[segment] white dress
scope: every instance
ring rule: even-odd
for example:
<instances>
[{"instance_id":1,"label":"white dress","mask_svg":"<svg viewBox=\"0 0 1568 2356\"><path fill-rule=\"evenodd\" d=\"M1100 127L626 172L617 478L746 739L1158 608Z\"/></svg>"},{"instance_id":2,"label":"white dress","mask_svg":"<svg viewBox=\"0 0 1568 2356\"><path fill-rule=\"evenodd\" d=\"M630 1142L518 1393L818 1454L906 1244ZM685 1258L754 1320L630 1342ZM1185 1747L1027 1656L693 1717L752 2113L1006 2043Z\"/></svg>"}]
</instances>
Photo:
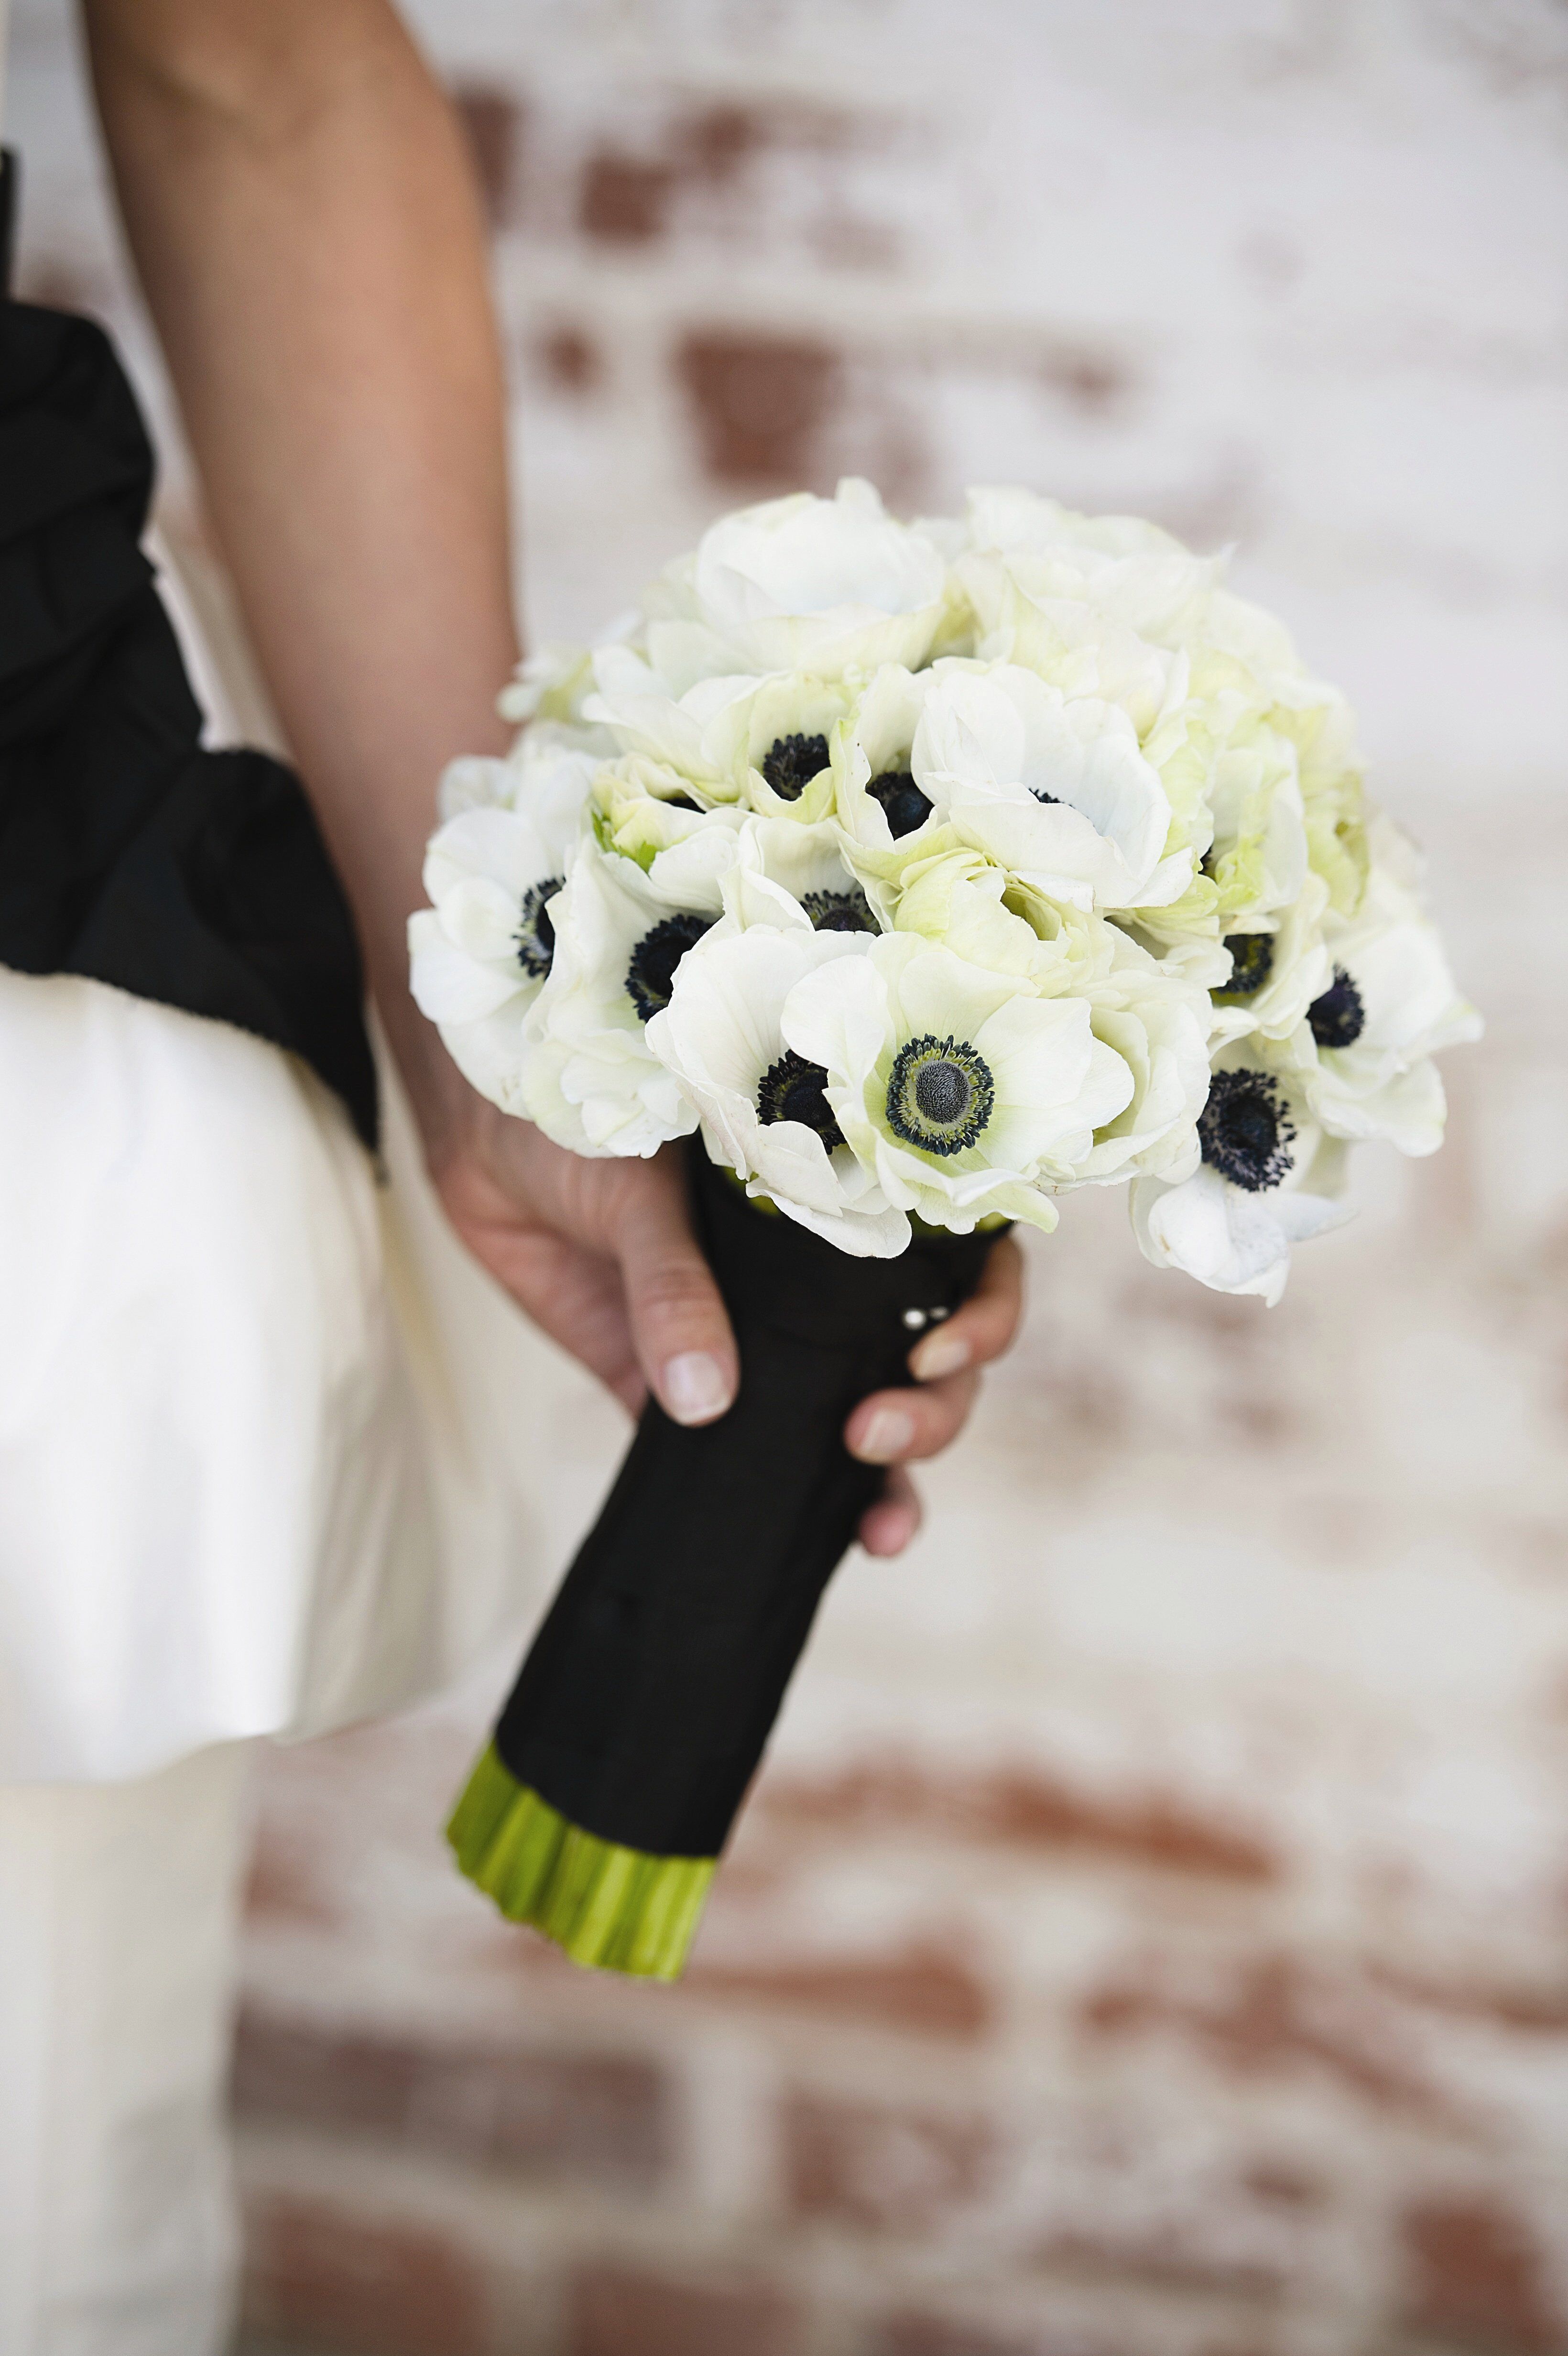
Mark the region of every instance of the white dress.
<instances>
[{"instance_id":1,"label":"white dress","mask_svg":"<svg viewBox=\"0 0 1568 2356\"><path fill-rule=\"evenodd\" d=\"M27 977L0 969L0 2356L221 2356L235 2314L239 2248L225 2104L251 1736L300 1737L396 1706L446 1683L481 1653L514 1664L553 1569L532 1540L535 1409L559 1377L560 1358L457 1245L433 1201L395 1076L379 1054L387 1183L380 1183L336 1097L298 1060L242 1032L73 976ZM219 626L223 683L165 565L164 584L216 742L264 733L256 710L234 715L246 684L238 637ZM431 1791L432 1825L453 1795Z\"/></svg>"},{"instance_id":2,"label":"white dress","mask_svg":"<svg viewBox=\"0 0 1568 2356\"><path fill-rule=\"evenodd\" d=\"M444 1227L422 1172L405 1107L381 1055L387 1183L380 1183L336 1098L300 1061L242 1032L73 976L27 977L0 969L0 1782L114 1779L148 1773L210 1743L261 1734L304 1735L387 1708L450 1680L485 1647L517 1642L544 1576L529 1536L528 1400L552 1377L552 1354ZM160 550L164 587L217 743L240 733L187 601Z\"/></svg>"}]
</instances>

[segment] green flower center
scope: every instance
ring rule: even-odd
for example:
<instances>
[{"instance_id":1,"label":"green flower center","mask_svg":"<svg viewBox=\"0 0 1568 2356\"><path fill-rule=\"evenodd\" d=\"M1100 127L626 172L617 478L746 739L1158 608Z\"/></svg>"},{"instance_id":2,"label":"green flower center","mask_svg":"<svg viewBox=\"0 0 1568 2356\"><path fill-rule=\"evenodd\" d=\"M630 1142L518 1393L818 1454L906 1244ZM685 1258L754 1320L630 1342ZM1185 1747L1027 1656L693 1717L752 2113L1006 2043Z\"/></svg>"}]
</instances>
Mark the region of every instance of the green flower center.
<instances>
[{"instance_id":1,"label":"green flower center","mask_svg":"<svg viewBox=\"0 0 1568 2356\"><path fill-rule=\"evenodd\" d=\"M711 919L692 914L678 914L662 921L642 937L632 954L624 985L640 1019L645 1023L669 1003L676 970L687 951L709 929Z\"/></svg>"},{"instance_id":2,"label":"green flower center","mask_svg":"<svg viewBox=\"0 0 1568 2356\"><path fill-rule=\"evenodd\" d=\"M825 734L795 734L776 738L760 765L764 780L775 794L788 801L797 800L812 779L828 766L828 748Z\"/></svg>"},{"instance_id":3,"label":"green flower center","mask_svg":"<svg viewBox=\"0 0 1568 2356\"><path fill-rule=\"evenodd\" d=\"M907 1042L896 1057L887 1089L886 1118L894 1134L917 1149L944 1157L965 1151L979 1139L989 1120L995 1105L995 1080L987 1063L971 1044L929 1034Z\"/></svg>"},{"instance_id":4,"label":"green flower center","mask_svg":"<svg viewBox=\"0 0 1568 2356\"><path fill-rule=\"evenodd\" d=\"M829 1152L845 1141L833 1111L823 1093L829 1076L825 1068L811 1062L790 1049L763 1074L757 1090L757 1110L763 1126L788 1120L802 1123L818 1134Z\"/></svg>"},{"instance_id":5,"label":"green flower center","mask_svg":"<svg viewBox=\"0 0 1568 2356\"><path fill-rule=\"evenodd\" d=\"M930 814L933 805L918 787L910 772L890 771L872 778L867 789L883 809L891 833L896 840L914 831Z\"/></svg>"},{"instance_id":6,"label":"green flower center","mask_svg":"<svg viewBox=\"0 0 1568 2356\"><path fill-rule=\"evenodd\" d=\"M801 904L816 930L875 933L878 928L865 893L856 885L845 891L822 890L805 893Z\"/></svg>"},{"instance_id":7,"label":"green flower center","mask_svg":"<svg viewBox=\"0 0 1568 2356\"><path fill-rule=\"evenodd\" d=\"M1275 956L1275 936L1265 931L1226 935L1223 945L1233 959L1231 976L1219 995L1227 998L1250 998L1257 994L1271 978Z\"/></svg>"},{"instance_id":8,"label":"green flower center","mask_svg":"<svg viewBox=\"0 0 1568 2356\"><path fill-rule=\"evenodd\" d=\"M1322 1049L1345 1049L1357 1043L1365 1026L1365 1010L1359 988L1345 969L1336 966L1330 988L1311 1004L1307 1017L1317 1044Z\"/></svg>"},{"instance_id":9,"label":"green flower center","mask_svg":"<svg viewBox=\"0 0 1568 2356\"><path fill-rule=\"evenodd\" d=\"M1271 1076L1253 1069L1232 1069L1215 1074L1198 1125L1202 1160L1232 1183L1249 1193L1267 1191L1279 1184L1293 1165L1290 1149L1296 1136L1277 1083Z\"/></svg>"},{"instance_id":10,"label":"green flower center","mask_svg":"<svg viewBox=\"0 0 1568 2356\"><path fill-rule=\"evenodd\" d=\"M563 878L551 876L529 887L521 903L517 932L515 937L517 960L524 972L532 978L542 979L550 972L556 944L555 933L546 903L563 887Z\"/></svg>"}]
</instances>

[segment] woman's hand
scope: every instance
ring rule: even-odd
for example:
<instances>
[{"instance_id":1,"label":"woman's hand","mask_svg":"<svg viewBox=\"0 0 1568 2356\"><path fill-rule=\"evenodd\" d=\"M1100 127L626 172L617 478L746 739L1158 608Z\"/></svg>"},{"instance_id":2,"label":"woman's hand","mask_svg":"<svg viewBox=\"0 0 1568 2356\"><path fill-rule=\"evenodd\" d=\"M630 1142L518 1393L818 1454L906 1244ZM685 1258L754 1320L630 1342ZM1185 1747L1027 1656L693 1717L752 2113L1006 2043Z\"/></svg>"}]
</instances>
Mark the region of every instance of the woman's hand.
<instances>
[{"instance_id":1,"label":"woman's hand","mask_svg":"<svg viewBox=\"0 0 1568 2356\"><path fill-rule=\"evenodd\" d=\"M601 1378L635 1415L651 1388L673 1419L691 1426L712 1421L730 1407L740 1377L735 1344L720 1295L694 1237L679 1155L669 1148L652 1160L585 1160L554 1145L533 1127L475 1100L464 1124L463 1142L436 1168L436 1184L449 1219L464 1244L541 1328ZM919 1500L903 1465L939 1453L961 1430L978 1387L978 1369L1009 1346L1021 1301L1021 1254L1010 1237L995 1246L976 1297L909 1354L915 1387L880 1392L859 1405L846 1428L846 1443L863 1461L890 1467L885 1493L861 1520L860 1541L872 1555L895 1556L920 1526Z\"/></svg>"}]
</instances>

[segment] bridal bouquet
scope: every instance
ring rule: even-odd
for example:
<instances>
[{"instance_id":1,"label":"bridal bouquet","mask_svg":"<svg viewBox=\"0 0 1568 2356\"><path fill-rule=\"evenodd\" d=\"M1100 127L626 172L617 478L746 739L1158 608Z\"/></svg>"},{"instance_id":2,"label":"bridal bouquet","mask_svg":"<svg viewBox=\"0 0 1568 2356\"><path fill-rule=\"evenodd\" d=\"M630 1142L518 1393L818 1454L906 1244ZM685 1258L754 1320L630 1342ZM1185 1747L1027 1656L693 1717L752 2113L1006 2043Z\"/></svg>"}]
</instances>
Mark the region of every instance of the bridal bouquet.
<instances>
[{"instance_id":1,"label":"bridal bouquet","mask_svg":"<svg viewBox=\"0 0 1568 2356\"><path fill-rule=\"evenodd\" d=\"M1420 901L1415 852L1366 802L1344 699L1305 671L1281 626L1224 587L1222 560L1196 557L1149 523L1080 516L1021 489L975 490L962 519L898 523L866 482L845 480L832 500L799 494L726 517L653 585L638 612L592 650L550 648L526 665L501 708L523 725L511 756L453 764L411 934L413 994L475 1087L582 1155L645 1155L688 1137L698 1217L741 1347L741 1397L716 1425L683 1430L651 1404L606 1510L571 1571L452 1825L460 1862L512 1915L539 1924L581 1960L670 1977L681 1966L711 1874L827 1580L880 1475L848 1458L838 1434L856 1398L902 1376L904 1349L973 1289L994 1231L1014 1220L1053 1230L1061 1197L1084 1185L1124 1185L1144 1257L1218 1290L1278 1301L1295 1245L1342 1221L1349 1146L1376 1137L1417 1155L1440 1144L1445 1107L1434 1051L1478 1033Z\"/></svg>"}]
</instances>

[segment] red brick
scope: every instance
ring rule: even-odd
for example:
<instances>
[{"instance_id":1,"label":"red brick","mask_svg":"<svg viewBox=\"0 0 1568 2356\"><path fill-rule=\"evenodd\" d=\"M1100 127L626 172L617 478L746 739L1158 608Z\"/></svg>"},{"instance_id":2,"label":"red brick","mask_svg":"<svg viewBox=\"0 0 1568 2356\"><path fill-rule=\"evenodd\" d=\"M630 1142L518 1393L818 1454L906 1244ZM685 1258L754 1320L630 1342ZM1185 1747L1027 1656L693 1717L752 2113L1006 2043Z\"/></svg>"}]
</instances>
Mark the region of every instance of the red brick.
<instances>
[{"instance_id":1,"label":"red brick","mask_svg":"<svg viewBox=\"0 0 1568 2356\"><path fill-rule=\"evenodd\" d=\"M306 2023L282 2021L251 2011L242 2019L237 2041L234 2088L236 2108L246 2114L334 2131L368 2134L399 2145L443 2151L468 2158L651 2187L663 2170L670 2140L667 2090L659 2069L644 2059L570 2052L528 2053L420 2045L399 2038L342 2033Z\"/></svg>"},{"instance_id":2,"label":"red brick","mask_svg":"<svg viewBox=\"0 0 1568 2356\"><path fill-rule=\"evenodd\" d=\"M400 2137L407 2123L418 2062L414 2051L392 2040L342 2033L331 2029L279 2021L247 2009L239 2022L234 2052L232 2101L237 2113L309 2126Z\"/></svg>"},{"instance_id":3,"label":"red brick","mask_svg":"<svg viewBox=\"0 0 1568 2356\"><path fill-rule=\"evenodd\" d=\"M1322 2182L1285 2161L1260 2160L1243 2171L1242 2181L1244 2190L1260 2201L1273 2208L1298 2211L1321 2208L1327 2199L1327 2189Z\"/></svg>"},{"instance_id":4,"label":"red brick","mask_svg":"<svg viewBox=\"0 0 1568 2356\"><path fill-rule=\"evenodd\" d=\"M1497 2356L1563 2356L1568 2350L1568 2317L1557 2310L1548 2292L1541 2253L1525 2221L1482 2198L1434 2198L1410 2210L1403 2222L1402 2237L1410 2279L1408 2325L1462 2347L1499 2351Z\"/></svg>"},{"instance_id":5,"label":"red brick","mask_svg":"<svg viewBox=\"0 0 1568 2356\"><path fill-rule=\"evenodd\" d=\"M736 1997L837 2015L904 2030L964 2038L979 2037L992 2022L993 1997L967 1959L947 1949L916 1946L901 1954L827 1957L765 1966L695 1965L687 1975L687 1986L704 1996Z\"/></svg>"},{"instance_id":6,"label":"red brick","mask_svg":"<svg viewBox=\"0 0 1568 2356\"><path fill-rule=\"evenodd\" d=\"M774 2286L759 2281L701 2285L620 2268L581 2273L570 2286L566 2356L794 2356L802 2342L799 2308Z\"/></svg>"},{"instance_id":7,"label":"red brick","mask_svg":"<svg viewBox=\"0 0 1568 2356\"><path fill-rule=\"evenodd\" d=\"M510 91L484 82L465 82L455 85L451 94L464 126L487 217L492 226L503 226L513 215L523 116L518 102Z\"/></svg>"},{"instance_id":8,"label":"red brick","mask_svg":"<svg viewBox=\"0 0 1568 2356\"><path fill-rule=\"evenodd\" d=\"M1285 2286L1280 2270L1274 2265L1229 2260L1186 2246L1175 2233L1108 2232L1053 2235L1039 2253L1045 2262L1069 2268L1074 2275L1168 2291L1189 2291L1257 2299L1276 2297Z\"/></svg>"},{"instance_id":9,"label":"red brick","mask_svg":"<svg viewBox=\"0 0 1568 2356\"><path fill-rule=\"evenodd\" d=\"M1036 2334L1024 2337L1001 2333L952 2318L902 2309L876 2329L868 2347L867 2356L1057 2356ZM1083 2340L1057 2342L1062 2356L1088 2356Z\"/></svg>"},{"instance_id":10,"label":"red brick","mask_svg":"<svg viewBox=\"0 0 1568 2356\"><path fill-rule=\"evenodd\" d=\"M692 410L704 466L717 483L803 487L815 477L820 435L838 399L841 373L838 355L826 345L806 338L730 335L715 331L689 333L678 348L675 367Z\"/></svg>"},{"instance_id":11,"label":"red brick","mask_svg":"<svg viewBox=\"0 0 1568 2356\"><path fill-rule=\"evenodd\" d=\"M1414 2004L1447 2014L1483 2020L1511 2029L1551 2036L1568 2034L1568 1987L1510 1987L1479 1980L1438 1980L1379 1965L1371 1975L1377 1985Z\"/></svg>"},{"instance_id":12,"label":"red brick","mask_svg":"<svg viewBox=\"0 0 1568 2356\"><path fill-rule=\"evenodd\" d=\"M1003 1768L983 1774L933 1776L913 1762L891 1758L864 1762L822 1783L764 1783L761 1799L769 1813L869 1829L912 1827L1041 1852L1080 1851L1188 1874L1253 1884L1277 1882L1284 1869L1277 1854L1253 1832L1182 1804L1164 1793L1147 1793L1120 1799L1091 1794L1034 1768Z\"/></svg>"},{"instance_id":13,"label":"red brick","mask_svg":"<svg viewBox=\"0 0 1568 2356\"><path fill-rule=\"evenodd\" d=\"M290 2196L269 2199L249 2220L245 2312L251 2329L353 2356L486 2356L492 2343L484 2277L473 2258L450 2241L426 2229L389 2222L370 2223Z\"/></svg>"},{"instance_id":14,"label":"red brick","mask_svg":"<svg viewBox=\"0 0 1568 2356\"><path fill-rule=\"evenodd\" d=\"M579 222L585 235L603 242L638 244L652 242L663 234L669 200L675 186L675 176L669 165L661 160L642 158L603 148L590 156L585 165L579 202Z\"/></svg>"},{"instance_id":15,"label":"red brick","mask_svg":"<svg viewBox=\"0 0 1568 2356\"><path fill-rule=\"evenodd\" d=\"M1218 2062L1239 2075L1258 2076L1307 2066L1328 2073L1378 2107L1436 2119L1452 2110L1440 2091L1401 2058L1386 2009L1364 1984L1316 1977L1285 1957L1256 1958L1226 1986L1201 1995L1162 1985L1157 1973L1108 1985L1088 2000L1080 2016L1087 2029L1109 2039L1174 2028L1196 2039Z\"/></svg>"},{"instance_id":16,"label":"red brick","mask_svg":"<svg viewBox=\"0 0 1568 2356\"><path fill-rule=\"evenodd\" d=\"M785 2104L783 2125L788 2195L795 2211L876 2231L914 2235L927 2232L986 2193L994 2168L994 2140L988 2126L979 2119L865 2105L799 2092Z\"/></svg>"},{"instance_id":17,"label":"red brick","mask_svg":"<svg viewBox=\"0 0 1568 2356\"><path fill-rule=\"evenodd\" d=\"M563 324L545 335L536 347L540 366L550 385L559 392L579 397L594 390L603 379L603 366L600 348L581 328Z\"/></svg>"}]
</instances>

